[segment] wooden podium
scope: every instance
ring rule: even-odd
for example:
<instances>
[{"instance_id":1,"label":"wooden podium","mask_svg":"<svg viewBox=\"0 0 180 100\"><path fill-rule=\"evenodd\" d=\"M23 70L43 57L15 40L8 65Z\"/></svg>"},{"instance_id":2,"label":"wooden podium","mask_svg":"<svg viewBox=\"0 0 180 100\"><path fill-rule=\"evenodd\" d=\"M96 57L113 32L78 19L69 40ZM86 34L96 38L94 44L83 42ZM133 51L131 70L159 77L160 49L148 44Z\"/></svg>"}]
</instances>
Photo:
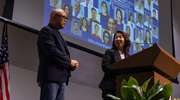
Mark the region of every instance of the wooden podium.
<instances>
[{"instance_id":1,"label":"wooden podium","mask_svg":"<svg viewBox=\"0 0 180 100\"><path fill-rule=\"evenodd\" d=\"M125 79L127 82L130 76L136 78L140 86L147 80L151 77L153 76L153 78L149 83L148 88L152 87L159 79L161 83L170 83L174 80L176 80L178 73L179 75L180 69L180 62L163 49L156 44L155 43L152 47L145 49L141 51L118 62L116 62L110 65L112 70L113 70L119 73L116 78L116 96L121 97L121 92L120 92L122 80Z\"/></svg>"}]
</instances>

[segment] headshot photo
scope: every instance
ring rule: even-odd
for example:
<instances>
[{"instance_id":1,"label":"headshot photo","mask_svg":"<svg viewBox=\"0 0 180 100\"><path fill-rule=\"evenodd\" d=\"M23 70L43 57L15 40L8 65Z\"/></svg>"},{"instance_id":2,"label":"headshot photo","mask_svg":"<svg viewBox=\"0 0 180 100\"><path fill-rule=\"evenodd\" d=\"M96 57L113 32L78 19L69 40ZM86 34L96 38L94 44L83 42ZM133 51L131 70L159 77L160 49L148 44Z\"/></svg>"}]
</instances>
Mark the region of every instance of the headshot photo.
<instances>
[{"instance_id":1,"label":"headshot photo","mask_svg":"<svg viewBox=\"0 0 180 100\"><path fill-rule=\"evenodd\" d=\"M129 12L128 19L127 26L130 26L130 28L135 28L134 19L134 14L131 12Z\"/></svg>"},{"instance_id":2,"label":"headshot photo","mask_svg":"<svg viewBox=\"0 0 180 100\"><path fill-rule=\"evenodd\" d=\"M158 28L155 26L154 25L152 31L153 29L153 37L154 37L158 39L159 35L158 37L159 33L158 35Z\"/></svg>"},{"instance_id":3,"label":"headshot photo","mask_svg":"<svg viewBox=\"0 0 180 100\"><path fill-rule=\"evenodd\" d=\"M136 29L135 42L139 43L139 44L143 45L144 42L143 37L143 31L140 29Z\"/></svg>"},{"instance_id":4,"label":"headshot photo","mask_svg":"<svg viewBox=\"0 0 180 100\"><path fill-rule=\"evenodd\" d=\"M85 17L81 17L80 20L80 30L85 31L87 33L91 32L90 31L90 26L89 28L90 23Z\"/></svg>"},{"instance_id":5,"label":"headshot photo","mask_svg":"<svg viewBox=\"0 0 180 100\"><path fill-rule=\"evenodd\" d=\"M149 29L146 29L145 32L145 36L144 43L149 43L147 44L152 43L152 39L151 41L152 37L151 32Z\"/></svg>"},{"instance_id":6,"label":"headshot photo","mask_svg":"<svg viewBox=\"0 0 180 100\"><path fill-rule=\"evenodd\" d=\"M158 5L158 0L153 0L152 3L156 5Z\"/></svg>"},{"instance_id":7,"label":"headshot photo","mask_svg":"<svg viewBox=\"0 0 180 100\"><path fill-rule=\"evenodd\" d=\"M82 33L80 29L79 30L80 24L78 21L78 20L73 19L71 25L71 33L76 35L82 37Z\"/></svg>"},{"instance_id":8,"label":"headshot photo","mask_svg":"<svg viewBox=\"0 0 180 100\"><path fill-rule=\"evenodd\" d=\"M117 29L115 28L117 28L117 24L115 20L112 18L108 18L107 21L106 26L107 24L107 28L111 33L111 35L115 33Z\"/></svg>"},{"instance_id":9,"label":"headshot photo","mask_svg":"<svg viewBox=\"0 0 180 100\"><path fill-rule=\"evenodd\" d=\"M84 15L84 8L81 4L80 6L80 2L76 1L73 5L72 3L73 9L73 16L77 17L78 18L85 16Z\"/></svg>"},{"instance_id":10,"label":"headshot photo","mask_svg":"<svg viewBox=\"0 0 180 100\"><path fill-rule=\"evenodd\" d=\"M107 44L111 45L111 35L109 31L104 29L103 32L102 37L102 41Z\"/></svg>"},{"instance_id":11,"label":"headshot photo","mask_svg":"<svg viewBox=\"0 0 180 100\"><path fill-rule=\"evenodd\" d=\"M72 6L63 2L62 3L62 9L66 12L67 16L68 19L71 20L72 20Z\"/></svg>"},{"instance_id":12,"label":"headshot photo","mask_svg":"<svg viewBox=\"0 0 180 100\"><path fill-rule=\"evenodd\" d=\"M134 42L133 45L134 51L133 49L134 53L137 53L141 51L141 44L140 44L136 42Z\"/></svg>"},{"instance_id":13,"label":"headshot photo","mask_svg":"<svg viewBox=\"0 0 180 100\"><path fill-rule=\"evenodd\" d=\"M97 13L98 11L99 10L93 7L90 9L88 9L88 18L90 19L90 23L94 22L100 24L100 15Z\"/></svg>"},{"instance_id":14,"label":"headshot photo","mask_svg":"<svg viewBox=\"0 0 180 100\"><path fill-rule=\"evenodd\" d=\"M131 31L129 26L126 26L126 32L129 38L130 38L130 33Z\"/></svg>"},{"instance_id":15,"label":"headshot photo","mask_svg":"<svg viewBox=\"0 0 180 100\"><path fill-rule=\"evenodd\" d=\"M119 8L115 7L114 10L115 14L114 12L115 15L114 16L117 22L117 24L122 25L123 25L124 21L123 23L124 19L124 10L123 10Z\"/></svg>"},{"instance_id":16,"label":"headshot photo","mask_svg":"<svg viewBox=\"0 0 180 100\"><path fill-rule=\"evenodd\" d=\"M107 2L102 0L98 0L98 5L99 13L100 15L105 17L108 18L109 18L109 3L107 3Z\"/></svg>"},{"instance_id":17,"label":"headshot photo","mask_svg":"<svg viewBox=\"0 0 180 100\"><path fill-rule=\"evenodd\" d=\"M144 24L143 23L143 17L141 13L135 14L137 15L136 19L137 17L137 21L136 26L137 26L143 29Z\"/></svg>"},{"instance_id":18,"label":"headshot photo","mask_svg":"<svg viewBox=\"0 0 180 100\"><path fill-rule=\"evenodd\" d=\"M61 6L62 0L51 0L50 3L50 5L56 8L61 8Z\"/></svg>"},{"instance_id":19,"label":"headshot photo","mask_svg":"<svg viewBox=\"0 0 180 100\"><path fill-rule=\"evenodd\" d=\"M152 14L152 19L156 21L158 21L158 18L157 20L158 17L157 18L158 15L157 10L155 9L153 9Z\"/></svg>"},{"instance_id":20,"label":"headshot photo","mask_svg":"<svg viewBox=\"0 0 180 100\"><path fill-rule=\"evenodd\" d=\"M95 38L101 39L101 25L98 24L94 22L92 22L92 36L97 37Z\"/></svg>"},{"instance_id":21,"label":"headshot photo","mask_svg":"<svg viewBox=\"0 0 180 100\"><path fill-rule=\"evenodd\" d=\"M151 5L152 7L151 2L151 0L143 0L145 1L145 5L144 3L146 9L150 11L151 11Z\"/></svg>"},{"instance_id":22,"label":"headshot photo","mask_svg":"<svg viewBox=\"0 0 180 100\"><path fill-rule=\"evenodd\" d=\"M129 25L130 29L130 37L129 37L131 41L134 41L134 31L135 27L134 20L134 13L133 13L129 11L128 19L127 24L128 27Z\"/></svg>"},{"instance_id":23,"label":"headshot photo","mask_svg":"<svg viewBox=\"0 0 180 100\"><path fill-rule=\"evenodd\" d=\"M83 2L82 0L80 4L82 5L82 6L90 8L93 7L93 0L83 0Z\"/></svg>"},{"instance_id":24,"label":"headshot photo","mask_svg":"<svg viewBox=\"0 0 180 100\"><path fill-rule=\"evenodd\" d=\"M143 1L145 0L134 0L136 1L135 4L136 2L135 9L138 13L144 14L144 8L143 3L144 5Z\"/></svg>"},{"instance_id":25,"label":"headshot photo","mask_svg":"<svg viewBox=\"0 0 180 100\"><path fill-rule=\"evenodd\" d=\"M145 14L146 22L145 20L144 25L150 28L152 28L151 25L151 18L149 13L147 13Z\"/></svg>"}]
</instances>

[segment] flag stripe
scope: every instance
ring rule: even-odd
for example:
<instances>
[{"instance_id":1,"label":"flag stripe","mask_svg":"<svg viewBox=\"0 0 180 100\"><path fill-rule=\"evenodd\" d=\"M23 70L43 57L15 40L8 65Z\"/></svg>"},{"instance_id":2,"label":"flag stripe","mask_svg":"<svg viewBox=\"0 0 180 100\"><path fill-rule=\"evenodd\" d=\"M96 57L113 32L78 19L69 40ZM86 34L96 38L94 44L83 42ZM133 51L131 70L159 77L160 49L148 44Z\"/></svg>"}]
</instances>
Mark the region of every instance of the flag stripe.
<instances>
[{"instance_id":1,"label":"flag stripe","mask_svg":"<svg viewBox=\"0 0 180 100\"><path fill-rule=\"evenodd\" d=\"M8 49L7 34L7 25L8 24L4 23L4 27L3 32L1 43L0 54L0 100L10 100L10 82L9 84L10 80L9 65Z\"/></svg>"},{"instance_id":2,"label":"flag stripe","mask_svg":"<svg viewBox=\"0 0 180 100\"><path fill-rule=\"evenodd\" d=\"M3 86L1 86L2 96L3 99L1 100L7 100L5 89L5 81L4 77L5 79L4 75L4 71L3 70L1 76L2 76L1 80L2 78L1 83L2 81L1 85Z\"/></svg>"},{"instance_id":3,"label":"flag stripe","mask_svg":"<svg viewBox=\"0 0 180 100\"><path fill-rule=\"evenodd\" d=\"M4 70L5 84L5 89L7 100L9 100L9 74L8 76L9 71L8 66L9 68L8 63L3 63L3 68L4 66L3 70Z\"/></svg>"}]
</instances>

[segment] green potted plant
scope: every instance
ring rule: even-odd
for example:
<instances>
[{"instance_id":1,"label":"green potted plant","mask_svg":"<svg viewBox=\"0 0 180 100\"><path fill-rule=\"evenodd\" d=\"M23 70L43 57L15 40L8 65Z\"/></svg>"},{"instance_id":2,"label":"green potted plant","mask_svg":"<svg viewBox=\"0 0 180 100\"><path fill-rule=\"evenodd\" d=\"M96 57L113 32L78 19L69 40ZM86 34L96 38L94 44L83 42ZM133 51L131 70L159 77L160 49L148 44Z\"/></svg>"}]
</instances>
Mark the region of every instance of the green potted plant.
<instances>
[{"instance_id":1,"label":"green potted plant","mask_svg":"<svg viewBox=\"0 0 180 100\"><path fill-rule=\"evenodd\" d=\"M136 79L132 77L130 77L127 83L124 79L122 82L121 90L121 94L122 98L119 98L109 94L106 96L108 96L114 99L115 100L169 100L170 97L172 93L173 89L172 85L170 84L165 84L167 85L162 84L161 85L159 80L149 89L147 89L148 84L149 82L152 78L149 79L141 86L140 87Z\"/></svg>"}]
</instances>

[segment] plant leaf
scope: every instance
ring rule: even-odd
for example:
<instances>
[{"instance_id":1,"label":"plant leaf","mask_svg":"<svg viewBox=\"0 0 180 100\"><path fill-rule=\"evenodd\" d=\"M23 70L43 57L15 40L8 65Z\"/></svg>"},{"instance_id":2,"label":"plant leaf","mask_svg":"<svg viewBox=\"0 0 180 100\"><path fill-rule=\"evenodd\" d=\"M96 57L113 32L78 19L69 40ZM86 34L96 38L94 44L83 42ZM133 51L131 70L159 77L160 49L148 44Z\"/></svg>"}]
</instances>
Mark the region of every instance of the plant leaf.
<instances>
[{"instance_id":1,"label":"plant leaf","mask_svg":"<svg viewBox=\"0 0 180 100\"><path fill-rule=\"evenodd\" d=\"M128 95L129 96L129 98L128 98L129 100L141 100L141 99L145 99L146 98L146 95L144 95L145 94L141 87L138 86L137 85L132 85L132 86L123 86L122 88L128 90L129 89L129 91L127 92L132 93ZM130 98L130 97L132 97ZM133 98L132 98L133 97Z\"/></svg>"},{"instance_id":2,"label":"plant leaf","mask_svg":"<svg viewBox=\"0 0 180 100\"><path fill-rule=\"evenodd\" d=\"M128 95L126 94L128 94L126 89L122 88L124 86L128 86L128 84L124 79L122 82L121 91L121 95L124 99L128 98Z\"/></svg>"},{"instance_id":3,"label":"plant leaf","mask_svg":"<svg viewBox=\"0 0 180 100\"><path fill-rule=\"evenodd\" d=\"M124 80L122 81L121 92L121 97L122 95L123 99L128 100L134 100L132 91L129 87L128 83Z\"/></svg>"},{"instance_id":4,"label":"plant leaf","mask_svg":"<svg viewBox=\"0 0 180 100\"><path fill-rule=\"evenodd\" d=\"M126 97L124 98L123 96L123 99L128 100L136 100L134 96L133 89L131 86L124 86L120 89L124 90L122 92L126 91Z\"/></svg>"},{"instance_id":5,"label":"plant leaf","mask_svg":"<svg viewBox=\"0 0 180 100\"><path fill-rule=\"evenodd\" d=\"M166 84L163 88L163 90L158 93L155 97L155 99L158 98L156 99L160 98L158 99L163 98L166 100L169 100L170 96L172 95L173 89L172 85L170 84Z\"/></svg>"},{"instance_id":6,"label":"plant leaf","mask_svg":"<svg viewBox=\"0 0 180 100\"><path fill-rule=\"evenodd\" d=\"M154 84L152 88L148 91L147 96L148 96L148 100L150 100L157 95L157 94L163 86L164 85L159 83L161 82L159 80L155 83L157 84Z\"/></svg>"},{"instance_id":7,"label":"plant leaf","mask_svg":"<svg viewBox=\"0 0 180 100\"><path fill-rule=\"evenodd\" d=\"M130 77L128 81L128 85L130 86L135 85L139 86L139 85L136 79L130 76Z\"/></svg>"},{"instance_id":8,"label":"plant leaf","mask_svg":"<svg viewBox=\"0 0 180 100\"><path fill-rule=\"evenodd\" d=\"M146 82L145 81L141 87L144 92L146 92L147 88L147 87L149 83L152 78L153 77L149 78Z\"/></svg>"},{"instance_id":9,"label":"plant leaf","mask_svg":"<svg viewBox=\"0 0 180 100\"><path fill-rule=\"evenodd\" d=\"M172 84L166 84L163 89L163 90L167 91L168 95L171 96L173 91L173 89Z\"/></svg>"},{"instance_id":10,"label":"plant leaf","mask_svg":"<svg viewBox=\"0 0 180 100\"><path fill-rule=\"evenodd\" d=\"M110 94L107 94L106 96L111 98L115 100L124 100L122 99L117 97Z\"/></svg>"},{"instance_id":11,"label":"plant leaf","mask_svg":"<svg viewBox=\"0 0 180 100\"><path fill-rule=\"evenodd\" d=\"M137 100L140 100L142 98L146 98L144 94L145 94L141 87L140 87L136 85L132 85L134 98Z\"/></svg>"},{"instance_id":12,"label":"plant leaf","mask_svg":"<svg viewBox=\"0 0 180 100\"><path fill-rule=\"evenodd\" d=\"M158 94L152 99L157 100L162 99L166 100L170 100L169 99L172 93L173 89L172 85L170 84L166 84L163 89L162 91L158 92Z\"/></svg>"},{"instance_id":13,"label":"plant leaf","mask_svg":"<svg viewBox=\"0 0 180 100\"><path fill-rule=\"evenodd\" d=\"M163 88L163 84L160 84L160 80L157 81L156 84L153 85L151 89L147 91L147 87L149 83L152 78L152 77L145 82L144 83L141 87L139 85L137 81L137 80L132 77L130 77L127 83L125 80L123 80L121 88L121 94L123 98L121 99L116 99L116 98L113 100L169 100L169 99L172 94L173 88L171 84L166 84Z\"/></svg>"}]
</instances>

